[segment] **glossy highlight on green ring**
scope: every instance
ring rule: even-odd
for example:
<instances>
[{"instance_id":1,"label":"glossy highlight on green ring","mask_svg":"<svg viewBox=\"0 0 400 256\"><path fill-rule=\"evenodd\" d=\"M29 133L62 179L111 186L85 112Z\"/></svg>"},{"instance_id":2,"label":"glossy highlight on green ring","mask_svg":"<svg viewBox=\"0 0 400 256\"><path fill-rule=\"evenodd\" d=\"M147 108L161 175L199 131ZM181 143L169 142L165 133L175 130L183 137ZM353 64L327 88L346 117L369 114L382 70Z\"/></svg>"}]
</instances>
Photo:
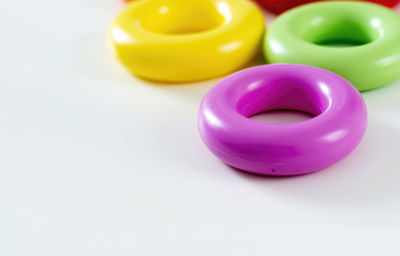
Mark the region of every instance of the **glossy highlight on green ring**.
<instances>
[{"instance_id":1,"label":"glossy highlight on green ring","mask_svg":"<svg viewBox=\"0 0 400 256\"><path fill-rule=\"evenodd\" d=\"M322 2L307 5L294 9L282 15L273 23L264 39L264 53L268 63L292 63L310 65L326 69L336 73L347 79L360 91L368 90L383 86L395 80L400 77L400 15L390 9L369 3L359 2Z\"/></svg>"}]
</instances>

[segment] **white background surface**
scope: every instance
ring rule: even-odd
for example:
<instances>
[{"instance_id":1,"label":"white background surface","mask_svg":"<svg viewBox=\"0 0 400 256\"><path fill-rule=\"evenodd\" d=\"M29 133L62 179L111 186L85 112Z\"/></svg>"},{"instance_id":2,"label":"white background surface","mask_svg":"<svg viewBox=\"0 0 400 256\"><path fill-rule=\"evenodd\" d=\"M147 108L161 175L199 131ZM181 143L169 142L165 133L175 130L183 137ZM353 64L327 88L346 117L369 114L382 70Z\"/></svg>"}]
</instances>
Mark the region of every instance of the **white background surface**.
<instances>
[{"instance_id":1,"label":"white background surface","mask_svg":"<svg viewBox=\"0 0 400 256\"><path fill-rule=\"evenodd\" d=\"M124 6L119 0L52 1L48 0L3 0L0 9L0 252L0 256L144 255L400 255L400 82L363 94L369 110L369 126L363 142L349 157L334 166L316 174L284 179L258 177L235 171L223 164L207 150L199 138L196 125L197 110L203 96L219 79L200 83L174 86L154 85L131 76L111 55L105 40L106 31L112 19Z\"/></svg>"}]
</instances>

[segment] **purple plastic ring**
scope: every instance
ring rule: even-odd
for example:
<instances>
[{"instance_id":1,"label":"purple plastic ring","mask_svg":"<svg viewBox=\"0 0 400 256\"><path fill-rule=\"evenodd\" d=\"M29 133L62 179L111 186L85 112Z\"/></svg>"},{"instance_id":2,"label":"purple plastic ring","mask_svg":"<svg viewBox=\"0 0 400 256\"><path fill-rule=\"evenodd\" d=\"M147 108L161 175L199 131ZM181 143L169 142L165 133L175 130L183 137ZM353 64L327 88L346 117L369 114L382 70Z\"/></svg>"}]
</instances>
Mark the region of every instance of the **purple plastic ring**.
<instances>
[{"instance_id":1,"label":"purple plastic ring","mask_svg":"<svg viewBox=\"0 0 400 256\"><path fill-rule=\"evenodd\" d=\"M349 154L360 142L366 129L367 121L367 113L365 104L359 92L345 79L329 71L310 66L291 64L275 64L255 67L238 72L224 79L207 94L200 107L198 119L198 124L201 137L208 148L226 164L244 171L266 175L283 176L298 175L321 170L339 161ZM249 119L249 117L267 110L286 109L304 111L316 116L311 119L295 123L283 124L271 124Z\"/></svg>"}]
</instances>

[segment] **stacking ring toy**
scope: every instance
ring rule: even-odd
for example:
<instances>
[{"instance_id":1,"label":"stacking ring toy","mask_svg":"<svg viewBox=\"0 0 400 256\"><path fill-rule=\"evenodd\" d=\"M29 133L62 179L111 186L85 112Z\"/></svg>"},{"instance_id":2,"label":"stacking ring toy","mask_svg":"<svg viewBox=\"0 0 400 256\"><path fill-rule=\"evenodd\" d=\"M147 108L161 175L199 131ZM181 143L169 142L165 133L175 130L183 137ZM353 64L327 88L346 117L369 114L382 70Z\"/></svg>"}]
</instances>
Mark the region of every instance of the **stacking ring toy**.
<instances>
[{"instance_id":1,"label":"stacking ring toy","mask_svg":"<svg viewBox=\"0 0 400 256\"><path fill-rule=\"evenodd\" d=\"M300 5L317 1L319 0L255 0L258 4L270 12L277 14L279 14L285 11L293 8Z\"/></svg>"},{"instance_id":2,"label":"stacking ring toy","mask_svg":"<svg viewBox=\"0 0 400 256\"><path fill-rule=\"evenodd\" d=\"M200 107L198 121L200 134L205 144L216 156L229 165L248 172L267 175L285 176L309 173L323 169L339 161L351 152L359 143L365 131L367 122L367 114L365 105L359 93L351 84L341 77L331 72L315 67L292 64L275 64L255 67L238 72L226 78L211 90L204 99ZM292 109L312 113L315 117L302 122L286 124L269 124L247 118L261 112L276 109Z\"/></svg>"},{"instance_id":3,"label":"stacking ring toy","mask_svg":"<svg viewBox=\"0 0 400 256\"><path fill-rule=\"evenodd\" d=\"M311 65L330 70L344 77L360 90L367 90L382 86L400 77L400 15L384 7L372 4L359 2L327 2L325 3L316 3L300 7L292 10L279 17L270 28L264 42L264 52L267 59L270 63L293 63Z\"/></svg>"},{"instance_id":4,"label":"stacking ring toy","mask_svg":"<svg viewBox=\"0 0 400 256\"><path fill-rule=\"evenodd\" d=\"M308 3L319 1L320 0L254 0L257 2L263 7L267 10L273 13L278 14L300 5L302 5ZM400 0L364 0L366 1L375 3L383 5L389 7L393 7L400 3Z\"/></svg>"},{"instance_id":5,"label":"stacking ring toy","mask_svg":"<svg viewBox=\"0 0 400 256\"><path fill-rule=\"evenodd\" d=\"M111 26L109 36L118 58L129 70L138 76L154 80L177 82L191 81L208 79L232 72L245 64L257 53L261 44L264 27L264 18L262 13L255 4L245 0L145 0L132 3L117 17Z\"/></svg>"}]
</instances>

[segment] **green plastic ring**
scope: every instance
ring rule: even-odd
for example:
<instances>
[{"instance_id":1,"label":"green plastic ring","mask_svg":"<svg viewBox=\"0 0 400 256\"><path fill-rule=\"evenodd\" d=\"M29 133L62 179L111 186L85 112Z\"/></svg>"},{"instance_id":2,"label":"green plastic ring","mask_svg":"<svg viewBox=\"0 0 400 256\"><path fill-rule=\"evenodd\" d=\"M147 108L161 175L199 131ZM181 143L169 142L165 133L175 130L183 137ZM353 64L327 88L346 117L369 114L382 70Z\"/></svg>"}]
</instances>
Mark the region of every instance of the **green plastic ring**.
<instances>
[{"instance_id":1,"label":"green plastic ring","mask_svg":"<svg viewBox=\"0 0 400 256\"><path fill-rule=\"evenodd\" d=\"M400 15L389 9L374 4L359 2L323 2L306 5L292 10L279 17L271 26L264 40L264 53L268 62L273 63L293 63L317 66L339 74L348 80L358 89L362 91L379 87L389 83L400 77Z\"/></svg>"}]
</instances>

